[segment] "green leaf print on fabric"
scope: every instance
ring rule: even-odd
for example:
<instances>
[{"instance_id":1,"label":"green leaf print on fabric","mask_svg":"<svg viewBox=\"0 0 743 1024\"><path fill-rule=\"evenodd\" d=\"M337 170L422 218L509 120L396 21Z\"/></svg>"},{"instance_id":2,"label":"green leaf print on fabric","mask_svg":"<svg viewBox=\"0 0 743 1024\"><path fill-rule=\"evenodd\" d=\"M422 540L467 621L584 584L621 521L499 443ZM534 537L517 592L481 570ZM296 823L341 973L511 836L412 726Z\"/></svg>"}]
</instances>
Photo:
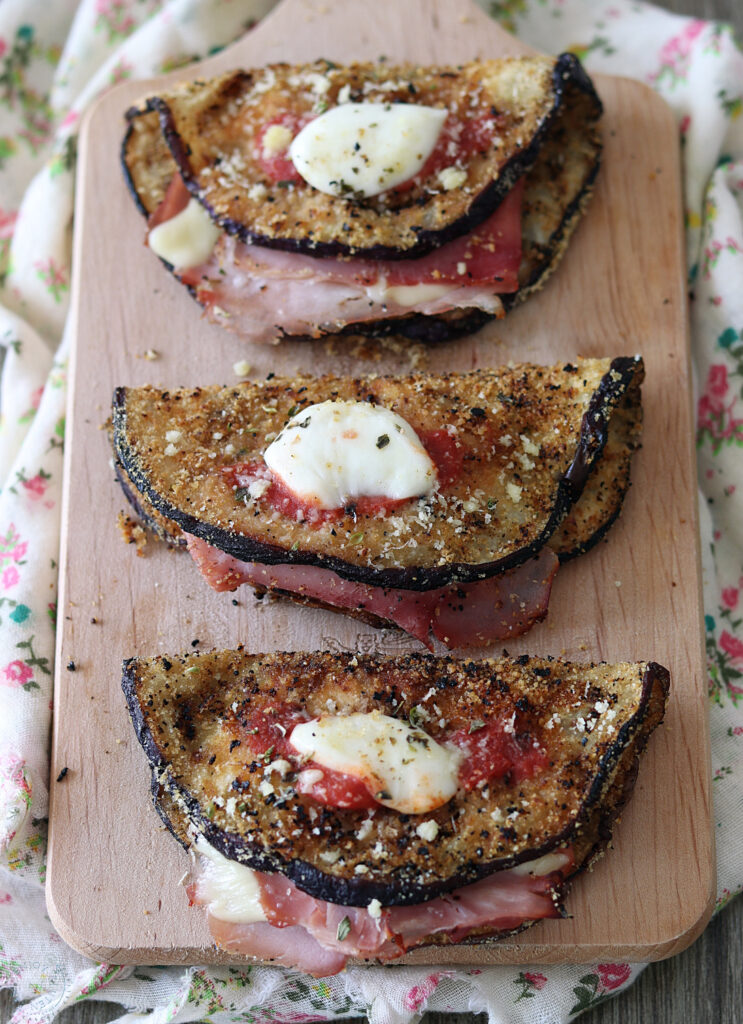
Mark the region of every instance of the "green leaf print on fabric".
<instances>
[{"instance_id":1,"label":"green leaf print on fabric","mask_svg":"<svg viewBox=\"0 0 743 1024\"><path fill-rule=\"evenodd\" d=\"M33 57L45 56L35 44L34 31L32 25L23 25L17 29L15 38L9 48L3 39L0 48L0 103L9 110L21 112L22 127L16 137L25 143L33 155L37 154L51 136L53 116L48 96L33 88L29 81L28 70ZM9 145L6 152L0 144L0 166L16 149L16 143L6 138L2 140Z\"/></svg>"},{"instance_id":2,"label":"green leaf print on fabric","mask_svg":"<svg viewBox=\"0 0 743 1024\"><path fill-rule=\"evenodd\" d=\"M503 28L512 33L516 31L516 25L515 16L526 12L527 6L525 0L494 0L490 5L490 15L501 24Z\"/></svg>"},{"instance_id":3,"label":"green leaf print on fabric","mask_svg":"<svg viewBox=\"0 0 743 1024\"><path fill-rule=\"evenodd\" d=\"M534 998L536 991L540 991L546 984L548 980L547 977L539 972L526 971L521 971L514 980L514 984L520 986L521 990L514 1000L516 1002L529 998Z\"/></svg>"}]
</instances>

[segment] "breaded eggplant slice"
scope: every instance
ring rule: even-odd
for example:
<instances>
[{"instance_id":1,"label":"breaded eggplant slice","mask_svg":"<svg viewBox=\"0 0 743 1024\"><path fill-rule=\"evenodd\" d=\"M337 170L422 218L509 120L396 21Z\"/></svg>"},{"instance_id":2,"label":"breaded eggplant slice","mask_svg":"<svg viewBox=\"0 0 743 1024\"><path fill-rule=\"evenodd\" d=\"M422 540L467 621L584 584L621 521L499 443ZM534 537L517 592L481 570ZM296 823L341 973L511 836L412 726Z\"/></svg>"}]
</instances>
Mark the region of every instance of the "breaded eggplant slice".
<instances>
[{"instance_id":1,"label":"breaded eggplant slice","mask_svg":"<svg viewBox=\"0 0 743 1024\"><path fill-rule=\"evenodd\" d=\"M255 70L230 72L216 79L186 83L168 93L149 98L127 115L131 125L122 151L127 175L139 204L150 214L160 202L174 171L173 160L190 191L226 230L244 241L316 254L392 258L421 255L476 227L497 207L517 179L539 163L542 147L547 148L545 165L535 176L531 215L547 223L546 207L571 205L595 175L600 149L596 127L602 106L589 79L573 54L557 57L506 58L465 64L456 68L356 64L341 68L324 61L297 67L281 64ZM467 181L447 191L436 176L416 182L411 189L360 201L325 195L303 181L281 189L267 180L255 155L256 135L264 125L287 113L302 119L339 104L339 93L352 101L417 104L448 108L453 119L464 124L485 116L495 116L497 132L490 147L473 153L466 167ZM540 243L550 236L535 227L528 232ZM264 185L266 193L250 194L253 185ZM162 138L173 158L169 163Z\"/></svg>"},{"instance_id":2,"label":"breaded eggplant slice","mask_svg":"<svg viewBox=\"0 0 743 1024\"><path fill-rule=\"evenodd\" d=\"M179 528L242 561L266 564L305 564L330 569L343 578L373 585L420 591L492 577L530 559L552 540L561 559L588 548L616 517L629 482L630 458L638 443L641 420L640 389L644 369L640 357L621 357L548 367L529 364L462 374L368 378L275 378L265 382L180 390L118 388L114 396L113 439L118 471L128 497L161 534L177 542ZM306 407L331 398L377 403L401 415L423 439L442 430L455 437L458 467L453 482L384 516L364 514L351 504L333 521L309 524L275 509L232 483L234 466L262 464L264 450L289 419ZM554 536L572 507L574 511L560 535Z\"/></svg>"},{"instance_id":3,"label":"breaded eggplant slice","mask_svg":"<svg viewBox=\"0 0 743 1024\"><path fill-rule=\"evenodd\" d=\"M431 344L473 332L542 285L559 261L589 197L599 165L601 145L597 127L602 105L576 57L565 53L558 58L511 58L447 68L392 67L365 64L339 68L324 61L296 68L282 65L251 71L236 71L207 82L186 83L172 92L150 98L128 112L129 125L121 151L126 179L141 212L149 218L158 208L176 174L225 230L245 243L328 257L398 260L416 258L476 228L494 212L519 178L526 179L522 205L522 252L516 292L485 297L486 283L466 297L452 298L452 307L434 312L396 310L360 320L360 308L343 319L330 301L327 318L313 314L312 323L275 324L273 339L342 333L395 334ZM498 127L490 143L469 154L462 167L467 179L447 190L435 171L405 190L363 200L325 195L304 182L270 181L256 157L256 136L269 121L288 113L297 120L335 105L342 98L448 106L454 123L492 118ZM221 255L197 287L187 274L189 289L217 323L251 335L229 289L231 256Z\"/></svg>"},{"instance_id":4,"label":"breaded eggplant slice","mask_svg":"<svg viewBox=\"0 0 743 1024\"><path fill-rule=\"evenodd\" d=\"M579 665L527 656L468 662L417 654L402 657L317 653L250 654L240 650L126 660L122 684L136 732L150 764L157 807L176 837L188 847L195 831L225 856L262 871L283 873L303 891L330 902L362 906L377 898L383 906L421 903L506 868L570 845L579 871L605 846L613 823L634 782L639 755L653 729L662 721L669 684L668 671L656 663ZM286 704L313 717L373 712L406 718L415 707L417 727L441 744L457 730L476 730L494 719L512 724L522 748L535 743L546 757L544 768L517 782L509 773L485 786L458 790L449 802L424 816L438 823L437 842L424 844L415 830L422 818L378 805L367 833L358 835L360 811L331 809L310 815L316 801L295 790L296 771L265 770L269 761L251 751L250 715Z\"/></svg>"}]
</instances>

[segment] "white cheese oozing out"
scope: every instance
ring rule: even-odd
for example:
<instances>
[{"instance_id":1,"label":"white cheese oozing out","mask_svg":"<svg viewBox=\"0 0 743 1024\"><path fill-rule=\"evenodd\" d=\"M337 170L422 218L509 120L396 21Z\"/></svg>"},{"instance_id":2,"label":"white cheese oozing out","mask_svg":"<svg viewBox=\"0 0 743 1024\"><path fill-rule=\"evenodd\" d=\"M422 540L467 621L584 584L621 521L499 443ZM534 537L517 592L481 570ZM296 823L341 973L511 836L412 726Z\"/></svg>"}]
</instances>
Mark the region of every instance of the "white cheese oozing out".
<instances>
[{"instance_id":1,"label":"white cheese oozing out","mask_svg":"<svg viewBox=\"0 0 743 1024\"><path fill-rule=\"evenodd\" d=\"M306 408L293 417L264 453L264 460L270 469L295 495L324 509L341 508L351 500L365 496L398 500L430 494L437 482L436 469L414 430L402 417L387 409L364 402L328 401Z\"/></svg>"},{"instance_id":2,"label":"white cheese oozing out","mask_svg":"<svg viewBox=\"0 0 743 1024\"><path fill-rule=\"evenodd\" d=\"M393 303L406 307L411 307L424 304L441 298L453 289L451 284L439 285L426 283L414 285L387 285L386 280L382 275L375 284L366 286L366 292L372 300L381 304Z\"/></svg>"},{"instance_id":3,"label":"white cheese oozing out","mask_svg":"<svg viewBox=\"0 0 743 1024\"><path fill-rule=\"evenodd\" d=\"M559 870L568 865L571 859L570 854L564 851L555 851L532 860L524 862L511 869L511 873L515 875L522 875L545 876L551 873Z\"/></svg>"},{"instance_id":4,"label":"white cheese oozing out","mask_svg":"<svg viewBox=\"0 0 743 1024\"><path fill-rule=\"evenodd\" d=\"M447 110L413 104L346 103L331 109L309 122L292 141L289 153L295 168L305 181L321 192L334 196L353 195L372 197L403 183L418 174L435 147L447 115Z\"/></svg>"},{"instance_id":5,"label":"white cheese oozing out","mask_svg":"<svg viewBox=\"0 0 743 1024\"><path fill-rule=\"evenodd\" d=\"M402 813L423 814L447 803L457 790L459 766L463 756L456 748L442 745L419 729L414 729L407 723L375 711L370 713L355 713L343 716L328 716L294 726L289 742L298 752L324 767L361 778L379 802Z\"/></svg>"},{"instance_id":6,"label":"white cheese oozing out","mask_svg":"<svg viewBox=\"0 0 743 1024\"><path fill-rule=\"evenodd\" d=\"M155 254L169 263L178 270L197 266L205 262L210 256L221 231L212 221L207 211L196 199L191 198L185 208L174 217L155 226L148 234L148 244Z\"/></svg>"},{"instance_id":7,"label":"white cheese oozing out","mask_svg":"<svg viewBox=\"0 0 743 1024\"><path fill-rule=\"evenodd\" d=\"M198 885L200 901L204 903L211 914L220 920L237 923L250 923L268 920L260 901L260 887L252 869L236 861L226 858L200 836L193 842L197 852L203 859Z\"/></svg>"}]
</instances>

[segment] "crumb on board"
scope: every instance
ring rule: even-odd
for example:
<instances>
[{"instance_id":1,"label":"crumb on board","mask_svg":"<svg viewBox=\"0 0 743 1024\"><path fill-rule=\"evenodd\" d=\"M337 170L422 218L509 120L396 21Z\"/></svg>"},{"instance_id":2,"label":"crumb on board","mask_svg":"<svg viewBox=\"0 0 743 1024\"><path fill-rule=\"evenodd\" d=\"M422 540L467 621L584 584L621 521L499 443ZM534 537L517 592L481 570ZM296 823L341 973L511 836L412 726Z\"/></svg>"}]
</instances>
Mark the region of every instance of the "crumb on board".
<instances>
[{"instance_id":1,"label":"crumb on board","mask_svg":"<svg viewBox=\"0 0 743 1024\"><path fill-rule=\"evenodd\" d=\"M117 518L117 522L121 535L126 543L136 545L136 553L138 557L143 557L145 548L147 543L147 535L142 526L129 516L120 511Z\"/></svg>"}]
</instances>

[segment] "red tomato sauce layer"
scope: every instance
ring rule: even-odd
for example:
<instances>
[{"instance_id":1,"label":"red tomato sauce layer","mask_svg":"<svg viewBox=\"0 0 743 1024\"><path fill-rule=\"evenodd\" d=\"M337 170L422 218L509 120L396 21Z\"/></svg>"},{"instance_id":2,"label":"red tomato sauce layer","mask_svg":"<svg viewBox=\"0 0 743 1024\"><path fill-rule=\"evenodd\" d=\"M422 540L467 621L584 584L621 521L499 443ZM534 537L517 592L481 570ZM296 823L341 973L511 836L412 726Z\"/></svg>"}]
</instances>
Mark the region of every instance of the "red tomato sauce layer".
<instances>
[{"instance_id":1,"label":"red tomato sauce layer","mask_svg":"<svg viewBox=\"0 0 743 1024\"><path fill-rule=\"evenodd\" d=\"M303 785L300 774L299 790L324 807L342 809L369 809L380 805L362 780L351 775L330 769L311 761L299 764L298 753L290 744L291 732L298 723L311 720L302 708L285 704L277 704L269 709L252 711L246 718L236 718L231 728L255 755L268 763L279 758L287 759L299 772L315 770L321 773L322 777ZM532 778L550 764L547 755L537 743L514 723L499 719L485 723L472 731L458 730L437 740L455 744L466 756L459 769L459 784L467 792L481 784L509 777L515 783Z\"/></svg>"},{"instance_id":2,"label":"red tomato sauce layer","mask_svg":"<svg viewBox=\"0 0 743 1024\"><path fill-rule=\"evenodd\" d=\"M302 179L289 156L289 146L292 140L314 116L308 114L300 115L290 112L285 112L271 119L261 126L256 134L254 153L255 158L269 181L275 184L282 182L300 183ZM265 155L264 150L264 139L267 132L273 126L285 127L291 132L292 138L285 149L275 155Z\"/></svg>"},{"instance_id":3,"label":"red tomato sauce layer","mask_svg":"<svg viewBox=\"0 0 743 1024\"><path fill-rule=\"evenodd\" d=\"M241 499L245 490L256 481L265 481L268 485L261 495L259 500L290 518L296 518L299 512L310 525L318 526L324 523L339 521L350 507L359 515L372 516L386 516L406 505L413 498L393 499L383 496L362 496L349 501L347 506L334 509L322 509L315 504L295 494L279 479L273 475L263 461L248 462L222 468L221 472L228 485L234 492L237 500ZM432 431L422 432L418 435L435 466L440 488L445 489L453 484L460 475L464 460L464 449L445 428Z\"/></svg>"},{"instance_id":4,"label":"red tomato sauce layer","mask_svg":"<svg viewBox=\"0 0 743 1024\"><path fill-rule=\"evenodd\" d=\"M449 741L459 747L467 756L460 768L459 778L462 787L469 792L481 783L502 779L507 775L516 783L533 777L550 764L546 754L538 744L526 733L519 733L517 724L495 719L469 731L459 730L449 737Z\"/></svg>"},{"instance_id":5,"label":"red tomato sauce layer","mask_svg":"<svg viewBox=\"0 0 743 1024\"><path fill-rule=\"evenodd\" d=\"M299 771L298 753L291 745L289 738L294 727L301 722L308 721L309 717L302 709L288 705L277 705L268 711L254 711L245 719L236 720L236 729L252 753L269 763L279 758L287 760ZM356 810L369 809L379 805L362 781L353 776L321 766L311 761L301 763L301 771L318 770L323 776L307 785L302 785L300 776L300 791L325 807Z\"/></svg>"}]
</instances>

